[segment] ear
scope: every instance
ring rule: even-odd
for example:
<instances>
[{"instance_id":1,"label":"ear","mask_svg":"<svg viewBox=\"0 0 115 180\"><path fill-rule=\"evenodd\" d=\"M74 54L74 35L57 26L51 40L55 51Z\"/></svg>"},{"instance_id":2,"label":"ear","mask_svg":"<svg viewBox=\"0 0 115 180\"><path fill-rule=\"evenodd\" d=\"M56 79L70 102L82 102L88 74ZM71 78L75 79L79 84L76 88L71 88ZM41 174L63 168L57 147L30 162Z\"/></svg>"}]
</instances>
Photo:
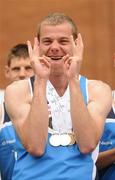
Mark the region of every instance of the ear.
<instances>
[{"instance_id":1,"label":"ear","mask_svg":"<svg viewBox=\"0 0 115 180\"><path fill-rule=\"evenodd\" d=\"M6 65L5 68L5 77L8 78L10 77L10 70L9 66Z\"/></svg>"}]
</instances>

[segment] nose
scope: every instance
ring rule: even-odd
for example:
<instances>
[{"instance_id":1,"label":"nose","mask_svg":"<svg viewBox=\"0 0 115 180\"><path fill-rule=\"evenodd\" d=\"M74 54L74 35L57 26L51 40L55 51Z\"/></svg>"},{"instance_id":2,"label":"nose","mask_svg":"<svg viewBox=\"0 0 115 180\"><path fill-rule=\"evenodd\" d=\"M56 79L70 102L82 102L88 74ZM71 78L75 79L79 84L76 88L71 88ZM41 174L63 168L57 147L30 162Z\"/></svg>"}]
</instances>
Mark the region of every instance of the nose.
<instances>
[{"instance_id":1,"label":"nose","mask_svg":"<svg viewBox=\"0 0 115 180\"><path fill-rule=\"evenodd\" d=\"M19 72L19 79L25 79L26 77L26 70L23 68L21 68Z\"/></svg>"},{"instance_id":2,"label":"nose","mask_svg":"<svg viewBox=\"0 0 115 180\"><path fill-rule=\"evenodd\" d=\"M56 41L53 41L50 47L51 52L56 53L58 52L60 47L58 41L54 40Z\"/></svg>"}]
</instances>

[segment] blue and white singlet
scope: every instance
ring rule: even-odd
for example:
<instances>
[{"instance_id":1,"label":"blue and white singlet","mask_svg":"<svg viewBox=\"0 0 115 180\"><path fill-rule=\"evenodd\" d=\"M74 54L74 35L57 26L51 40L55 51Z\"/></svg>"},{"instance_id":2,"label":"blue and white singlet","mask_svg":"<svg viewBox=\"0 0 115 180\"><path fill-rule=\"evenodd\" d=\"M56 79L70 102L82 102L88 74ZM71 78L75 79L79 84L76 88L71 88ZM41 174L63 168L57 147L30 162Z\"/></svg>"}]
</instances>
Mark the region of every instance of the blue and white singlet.
<instances>
[{"instance_id":1,"label":"blue and white singlet","mask_svg":"<svg viewBox=\"0 0 115 180\"><path fill-rule=\"evenodd\" d=\"M12 179L12 175L17 153L16 153L14 144L15 142L15 131L13 127L11 122L8 122L4 123L4 124L0 126L0 169L2 180L10 180Z\"/></svg>"},{"instance_id":2,"label":"blue and white singlet","mask_svg":"<svg viewBox=\"0 0 115 180\"><path fill-rule=\"evenodd\" d=\"M75 144L67 146L61 146L55 147L51 145L50 146L49 139L51 135L52 135L50 131L48 131L48 138L44 155L40 157L35 157L29 154L26 150L21 143L19 138L15 131L14 130L16 140L14 144L13 145L17 153L17 159L15 163L14 169L12 177L12 180L67 180L93 180L95 179L96 171L95 163L97 159L98 153L98 145L97 148L91 153L87 154L83 154L81 153L77 144ZM63 133L64 127L67 131L71 131L72 125L70 117L70 106L69 99L70 101L69 90L69 86L67 89L64 95L61 97L57 94L55 90L49 81L48 81L46 93L47 95L47 99L50 106L51 113L52 119L52 125L54 130L55 128L55 131L62 131ZM84 100L87 105L88 101L87 80L87 79L82 76L80 78L80 85ZM64 125L61 120L61 124L57 123L57 115L59 115L60 120L64 119ZM30 80L30 85L31 91L32 93L32 77ZM12 124L9 125L8 128L14 129L13 128ZM4 131L8 131L9 130L5 127L4 126ZM64 116L62 117L61 113L63 114L64 111Z\"/></svg>"},{"instance_id":3,"label":"blue and white singlet","mask_svg":"<svg viewBox=\"0 0 115 180\"><path fill-rule=\"evenodd\" d=\"M114 147L115 149L115 110L113 105L110 112L111 113L109 113L107 118L106 121L103 134L100 142L99 151L102 152L113 149ZM114 163L108 167L104 169L99 171L99 174L101 178L99 179L104 180L114 180L115 178L115 163Z\"/></svg>"}]
</instances>

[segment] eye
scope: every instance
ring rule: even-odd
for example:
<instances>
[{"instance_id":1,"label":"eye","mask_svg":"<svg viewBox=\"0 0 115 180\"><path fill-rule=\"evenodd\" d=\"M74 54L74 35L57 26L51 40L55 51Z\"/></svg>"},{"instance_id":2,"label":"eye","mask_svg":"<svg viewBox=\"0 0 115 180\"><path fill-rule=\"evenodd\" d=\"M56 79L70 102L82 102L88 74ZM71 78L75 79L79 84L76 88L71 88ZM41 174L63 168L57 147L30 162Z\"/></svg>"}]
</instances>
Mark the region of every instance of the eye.
<instances>
[{"instance_id":1,"label":"eye","mask_svg":"<svg viewBox=\"0 0 115 180\"><path fill-rule=\"evenodd\" d=\"M70 41L67 39L61 39L60 42L60 44L65 45L67 45Z\"/></svg>"},{"instance_id":2,"label":"eye","mask_svg":"<svg viewBox=\"0 0 115 180\"><path fill-rule=\"evenodd\" d=\"M20 71L20 67L15 67L11 69L13 70L11 71L16 71L14 72Z\"/></svg>"},{"instance_id":3,"label":"eye","mask_svg":"<svg viewBox=\"0 0 115 180\"><path fill-rule=\"evenodd\" d=\"M52 43L51 39L43 39L42 42L44 45L50 45Z\"/></svg>"},{"instance_id":4,"label":"eye","mask_svg":"<svg viewBox=\"0 0 115 180\"><path fill-rule=\"evenodd\" d=\"M32 67L31 66L27 66L26 68L25 66L25 70L32 70Z\"/></svg>"}]
</instances>

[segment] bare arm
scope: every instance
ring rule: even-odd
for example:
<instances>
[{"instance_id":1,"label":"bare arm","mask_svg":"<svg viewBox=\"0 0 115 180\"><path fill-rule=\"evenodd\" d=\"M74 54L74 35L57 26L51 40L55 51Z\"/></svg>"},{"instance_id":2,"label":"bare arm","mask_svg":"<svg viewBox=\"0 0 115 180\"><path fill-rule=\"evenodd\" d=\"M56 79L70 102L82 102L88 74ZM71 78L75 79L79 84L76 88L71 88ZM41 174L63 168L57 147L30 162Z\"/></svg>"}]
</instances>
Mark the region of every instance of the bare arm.
<instances>
[{"instance_id":1,"label":"bare arm","mask_svg":"<svg viewBox=\"0 0 115 180\"><path fill-rule=\"evenodd\" d=\"M35 81L34 87L35 89L33 98L31 100L29 85L27 79L23 81L16 82L6 88L5 99L6 107L11 119L22 142L22 143L26 148L28 152L33 153L32 150L34 147L32 146L38 147L36 151L37 155L41 155L44 151L45 146L45 142L47 138L48 118L48 114L46 98L45 93L45 83Z\"/></svg>"},{"instance_id":2,"label":"bare arm","mask_svg":"<svg viewBox=\"0 0 115 180\"><path fill-rule=\"evenodd\" d=\"M105 119L111 107L112 98L111 97L111 91L108 85L105 84L101 82L95 81L89 81L88 85L89 93L89 102L87 106L85 105L81 92L80 88L79 81L75 82L77 80L70 80L70 85L71 105L71 113L73 124L73 128L76 135L78 144L81 151L81 152L86 153L90 152L95 148L98 143L100 138L103 131L103 127L104 125Z\"/></svg>"},{"instance_id":3,"label":"bare arm","mask_svg":"<svg viewBox=\"0 0 115 180\"><path fill-rule=\"evenodd\" d=\"M102 82L98 81L88 81L89 102L87 106L85 105L83 97L80 88L79 75L80 67L82 62L83 50L83 44L81 35L79 33L78 37L74 43L72 37L71 40L73 48L73 57L72 57L65 59L65 63L64 65L65 73L69 81L70 93L70 104L73 127L80 151L83 153L87 153L92 151L96 146L98 143L102 133L103 129L104 122L109 111L111 107L112 101L111 91L110 87L106 84Z\"/></svg>"},{"instance_id":4,"label":"bare arm","mask_svg":"<svg viewBox=\"0 0 115 180\"><path fill-rule=\"evenodd\" d=\"M7 110L13 122L17 132L23 144L29 153L40 156L44 153L48 132L48 111L46 95L46 86L47 80L49 76L50 70L50 65L46 57L39 57L39 49L37 39L36 37L35 40L33 50L31 44L28 40L28 45L29 53L31 60L32 67L35 73L34 90L33 98L31 100L30 93L28 83L25 79L25 81L16 82L12 85L7 88L6 90L5 99Z\"/></svg>"},{"instance_id":5,"label":"bare arm","mask_svg":"<svg viewBox=\"0 0 115 180\"><path fill-rule=\"evenodd\" d=\"M27 144L28 146L27 148L29 152L30 152L35 155L42 155L44 152L45 147L47 139L48 131L48 111L46 95L46 82L41 80L41 81L37 79L36 78L34 85L34 95L32 100L31 107L30 111L28 115L28 120L26 127L26 129L27 133L29 129L30 134L28 139L28 132L27 135L26 140L28 140Z\"/></svg>"},{"instance_id":6,"label":"bare arm","mask_svg":"<svg viewBox=\"0 0 115 180\"><path fill-rule=\"evenodd\" d=\"M102 152L99 153L99 156L96 164L97 164L98 169L102 169L105 168L115 162L115 148L113 149Z\"/></svg>"}]
</instances>

